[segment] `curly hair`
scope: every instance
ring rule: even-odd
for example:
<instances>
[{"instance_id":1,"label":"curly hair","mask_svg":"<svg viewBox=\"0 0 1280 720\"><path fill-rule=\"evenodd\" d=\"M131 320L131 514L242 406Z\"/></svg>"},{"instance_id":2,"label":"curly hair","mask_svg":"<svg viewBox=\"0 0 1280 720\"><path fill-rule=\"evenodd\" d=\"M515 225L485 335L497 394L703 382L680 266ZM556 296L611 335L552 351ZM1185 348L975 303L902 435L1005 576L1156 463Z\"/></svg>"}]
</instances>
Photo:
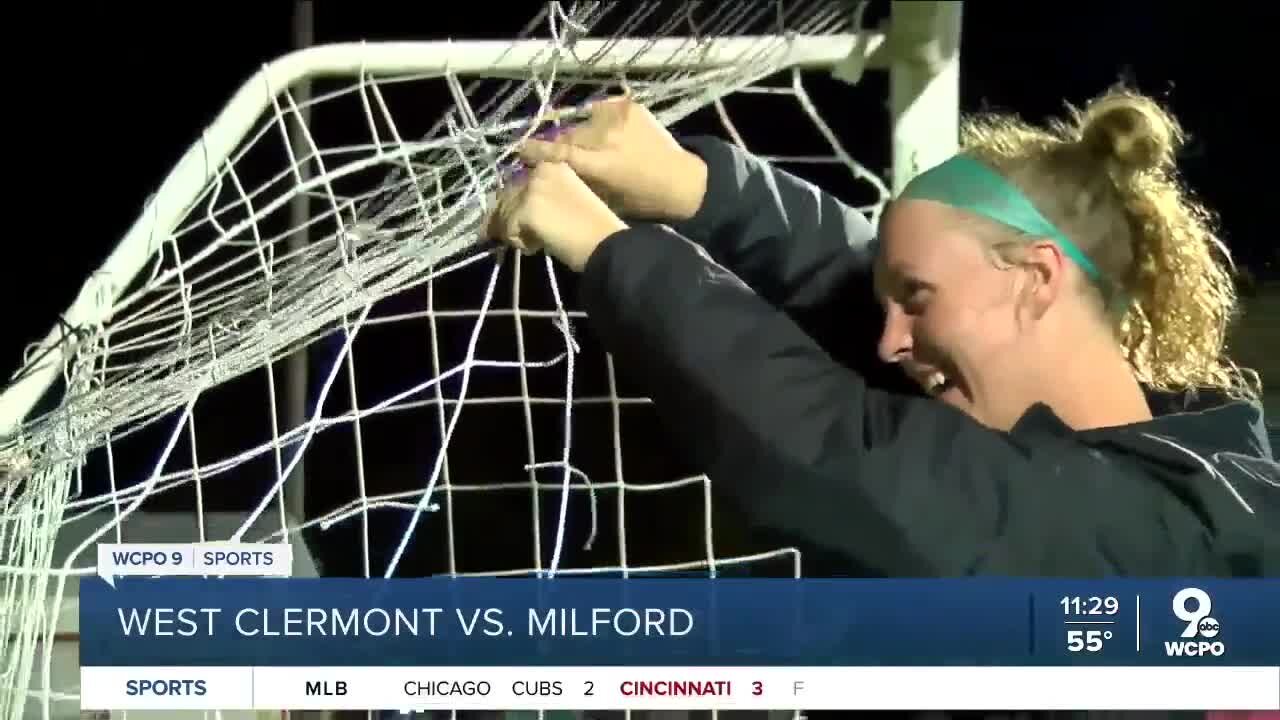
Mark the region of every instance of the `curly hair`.
<instances>
[{"instance_id":1,"label":"curly hair","mask_svg":"<svg viewBox=\"0 0 1280 720\"><path fill-rule=\"evenodd\" d=\"M1117 86L1079 108L1069 107L1069 116L1039 128L1008 114L983 114L966 119L962 129L962 151L990 165L1028 196L1038 209L1087 254L1103 275L1091 287L1112 320L1117 337L1139 381L1161 390L1218 389L1238 397L1256 398L1261 389L1256 374L1239 369L1225 354L1227 332L1238 308L1230 253L1217 236L1212 215L1182 184L1174 158L1186 137L1174 116L1153 99Z\"/></svg>"}]
</instances>

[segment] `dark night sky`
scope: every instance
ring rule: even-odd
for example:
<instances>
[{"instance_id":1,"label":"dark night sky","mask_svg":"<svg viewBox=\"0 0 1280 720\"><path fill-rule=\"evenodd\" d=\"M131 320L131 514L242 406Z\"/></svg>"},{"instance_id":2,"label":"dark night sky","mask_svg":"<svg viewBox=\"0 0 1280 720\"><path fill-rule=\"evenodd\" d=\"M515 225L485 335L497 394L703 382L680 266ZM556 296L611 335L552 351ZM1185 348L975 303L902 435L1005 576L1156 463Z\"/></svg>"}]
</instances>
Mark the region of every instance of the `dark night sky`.
<instances>
[{"instance_id":1,"label":"dark night sky","mask_svg":"<svg viewBox=\"0 0 1280 720\"><path fill-rule=\"evenodd\" d=\"M11 225L31 234L21 243L43 269L38 276L48 290L25 299L5 334L3 368L15 368L21 344L41 334L136 216L148 194L236 88L263 63L289 50L289 3L259 2L251 13L239 5L173 3L121 9L119 5L66 12L38 7L22 32L45 50L14 63L10 78L10 176L28 188L14 193L28 210L10 206ZM1231 4L1228 12L1207 4L1101 3L1032 3L988 1L966 6L963 54L963 109L995 107L1038 117L1058 111L1065 100L1081 101L1121 77L1132 78L1142 90L1165 94L1194 137L1184 165L1189 181L1222 216L1227 238L1242 260L1258 267L1275 245L1261 226L1262 184L1255 179L1274 156L1273 113L1259 104L1274 96L1269 85L1269 30L1274 13L1258 5ZM503 38L531 15L514 9L467 14L455 4L453 17L432 9L434 3L407 3L393 10L357 11L354 4L330 3L318 9L317 42L388 38ZM879 107L848 110L855 119L862 110L879 118ZM18 265L5 263L7 273L23 272ZM877 151L883 135L866 141Z\"/></svg>"},{"instance_id":2,"label":"dark night sky","mask_svg":"<svg viewBox=\"0 0 1280 720\"><path fill-rule=\"evenodd\" d=\"M8 178L18 185L7 208L11 242L31 258L19 263L11 246L3 267L11 317L0 346L6 373L16 368L23 344L42 336L88 274L106 256L174 162L240 84L263 63L289 50L289 4L280 0L250 3L89 4L74 10L53 4L37 9L27 25L9 22L10 38L39 44L10 63ZM1253 273L1268 276L1276 245L1263 223L1276 201L1263 193L1275 157L1274 113L1260 104L1273 97L1270 64L1274 12L1259 4L1045 3L985 1L966 6L962 74L963 109L1011 109L1036 119L1062 110L1064 101L1081 102L1121 78L1167 98L1194 138L1183 163L1187 180L1221 216L1228 244ZM368 39L505 38L521 27L533 11L495 10L492 2L468 12L464 3L447 3L457 14L449 18L432 2L375 5L333 2L317 8L316 42ZM818 84L833 123L869 127L864 139L849 140L855 155L875 157L887 146L879 100L886 97L882 78L871 77L864 88L847 94L835 83ZM19 294L12 284L21 277L42 289ZM510 534L512 548L528 543L527 528ZM327 538L337 545L355 539L340 528ZM344 558L332 566L333 572L359 572ZM308 501L325 507L338 498Z\"/></svg>"}]
</instances>

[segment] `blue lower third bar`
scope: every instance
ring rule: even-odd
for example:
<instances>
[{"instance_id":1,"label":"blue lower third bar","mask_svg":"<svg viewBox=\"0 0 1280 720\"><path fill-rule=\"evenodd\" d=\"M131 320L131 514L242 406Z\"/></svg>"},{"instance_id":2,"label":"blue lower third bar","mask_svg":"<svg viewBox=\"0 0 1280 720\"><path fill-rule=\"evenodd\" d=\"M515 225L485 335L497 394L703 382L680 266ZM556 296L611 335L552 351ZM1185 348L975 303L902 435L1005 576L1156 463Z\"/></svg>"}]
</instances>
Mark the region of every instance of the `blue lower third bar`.
<instances>
[{"instance_id":1,"label":"blue lower third bar","mask_svg":"<svg viewBox=\"0 0 1280 720\"><path fill-rule=\"evenodd\" d=\"M115 589L94 578L82 582L80 604L81 664L93 666L510 666L931 666L1280 666L1280 623L1275 622L1275 608L1280 607L1280 581L1066 581L960 580L445 579L117 578Z\"/></svg>"}]
</instances>

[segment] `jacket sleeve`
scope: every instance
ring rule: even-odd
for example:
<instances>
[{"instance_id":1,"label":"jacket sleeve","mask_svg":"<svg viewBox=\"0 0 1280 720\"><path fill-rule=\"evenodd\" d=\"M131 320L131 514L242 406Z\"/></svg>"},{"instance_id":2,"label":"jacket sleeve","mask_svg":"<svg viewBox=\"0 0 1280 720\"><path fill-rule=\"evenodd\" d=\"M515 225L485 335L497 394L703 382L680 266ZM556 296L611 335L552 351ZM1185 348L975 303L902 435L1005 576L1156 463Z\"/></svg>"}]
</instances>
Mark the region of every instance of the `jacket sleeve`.
<instances>
[{"instance_id":1,"label":"jacket sleeve","mask_svg":"<svg viewBox=\"0 0 1280 720\"><path fill-rule=\"evenodd\" d=\"M671 226L681 235L704 247L712 258L745 281L766 300L792 313L826 305L830 295L839 294L853 277L869 275L874 254L874 229L863 214L800 178L780 170L734 146L713 137L698 136L681 139L683 146L701 157L708 167L707 187L701 207L693 218Z\"/></svg>"},{"instance_id":2,"label":"jacket sleeve","mask_svg":"<svg viewBox=\"0 0 1280 720\"><path fill-rule=\"evenodd\" d=\"M773 307L699 247L666 227L640 226L611 235L592 256L583 272L581 294L593 326L611 351L625 360L657 405L667 435L710 477L717 494L728 497L754 525L791 536L872 572L901 576L961 575L974 573L1103 575L1141 564L1137 559L1161 556L1163 537L1158 531L1118 550L1092 533L1101 523L1132 528L1155 503L1124 496L1149 491L1141 482L1126 486L1086 467L1087 452L1045 458L1007 434L988 430L955 409L934 401L889 393L869 387L860 375L835 361L783 313Z\"/></svg>"},{"instance_id":3,"label":"jacket sleeve","mask_svg":"<svg viewBox=\"0 0 1280 720\"><path fill-rule=\"evenodd\" d=\"M873 340L881 330L882 311L873 293L872 269L875 253L875 229L862 213L811 184L717 138L706 136L681 137L682 145L703 159L708 169L707 188L699 211L689 220L671 225L675 232L702 247L713 260L740 278L766 301L788 314L803 330L840 361L871 377L876 385L905 387L898 375L879 365Z\"/></svg>"}]
</instances>

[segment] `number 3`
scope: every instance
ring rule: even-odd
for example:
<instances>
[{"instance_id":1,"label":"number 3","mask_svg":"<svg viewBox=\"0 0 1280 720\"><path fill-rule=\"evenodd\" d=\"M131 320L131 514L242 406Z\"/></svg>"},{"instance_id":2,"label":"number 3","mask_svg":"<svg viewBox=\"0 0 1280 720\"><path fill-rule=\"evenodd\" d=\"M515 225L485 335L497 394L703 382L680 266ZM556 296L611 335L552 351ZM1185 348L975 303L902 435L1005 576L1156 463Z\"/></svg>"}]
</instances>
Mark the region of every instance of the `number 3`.
<instances>
[{"instance_id":1,"label":"number 3","mask_svg":"<svg viewBox=\"0 0 1280 720\"><path fill-rule=\"evenodd\" d=\"M762 693L762 683L759 681L754 681L752 684L752 696L760 696Z\"/></svg>"}]
</instances>

